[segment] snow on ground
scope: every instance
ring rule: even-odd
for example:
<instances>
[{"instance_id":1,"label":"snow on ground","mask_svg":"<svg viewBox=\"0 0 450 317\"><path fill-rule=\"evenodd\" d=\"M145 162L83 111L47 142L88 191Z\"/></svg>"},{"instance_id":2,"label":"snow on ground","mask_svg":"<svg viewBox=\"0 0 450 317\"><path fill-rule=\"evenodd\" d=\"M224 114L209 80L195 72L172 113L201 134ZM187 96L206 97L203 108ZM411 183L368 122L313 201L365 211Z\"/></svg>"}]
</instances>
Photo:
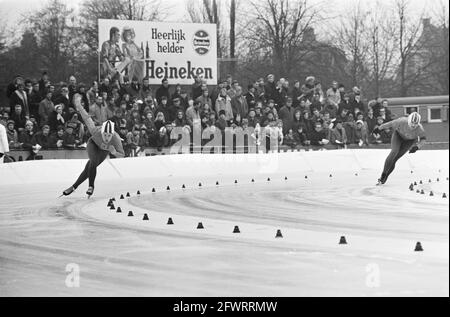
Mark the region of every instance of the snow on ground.
<instances>
[{"instance_id":1,"label":"snow on ground","mask_svg":"<svg viewBox=\"0 0 450 317\"><path fill-rule=\"evenodd\" d=\"M87 184L83 185L69 198L55 198L71 183L83 167L84 161L23 162L0 168L0 296L110 296L441 296L449 296L449 218L448 198L442 198L443 193L448 194L448 151L425 151L403 158L388 183L380 187L374 186L387 151L380 150L367 151L334 151L274 154L263 156L265 161L242 159L238 156L204 156L199 161L187 156L116 160L105 162L99 170L95 195L88 201L84 194ZM67 264L77 264L80 270L80 287L66 287ZM107 207L108 199L116 198L114 211ZM414 252L417 241L422 244L424 252ZM339 244L341 236L345 236L347 245ZM132 197L120 199L120 195L128 192ZM281 230L282 238L275 238L277 230ZM169 217L173 219L174 225L166 225ZM239 226L240 233L233 233L234 226ZM409 185L415 182L414 191L409 191ZM196 229L200 221L205 229ZM150 220L142 220L145 212Z\"/></svg>"}]
</instances>

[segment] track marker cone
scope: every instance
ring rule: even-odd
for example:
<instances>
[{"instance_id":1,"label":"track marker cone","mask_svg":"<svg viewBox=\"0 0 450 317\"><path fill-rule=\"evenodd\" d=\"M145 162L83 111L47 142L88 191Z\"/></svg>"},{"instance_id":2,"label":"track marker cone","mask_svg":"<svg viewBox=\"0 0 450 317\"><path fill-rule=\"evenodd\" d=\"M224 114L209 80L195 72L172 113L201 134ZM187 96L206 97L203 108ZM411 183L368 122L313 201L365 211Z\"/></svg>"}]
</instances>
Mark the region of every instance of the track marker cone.
<instances>
[{"instance_id":1,"label":"track marker cone","mask_svg":"<svg viewBox=\"0 0 450 317\"><path fill-rule=\"evenodd\" d=\"M139 190L137 191L137 195L140 195L141 194Z\"/></svg>"},{"instance_id":2,"label":"track marker cone","mask_svg":"<svg viewBox=\"0 0 450 317\"><path fill-rule=\"evenodd\" d=\"M276 234L275 238L283 238L283 236L280 229L278 229Z\"/></svg>"},{"instance_id":3,"label":"track marker cone","mask_svg":"<svg viewBox=\"0 0 450 317\"><path fill-rule=\"evenodd\" d=\"M238 226L236 225L234 228L233 233L240 233L240 230Z\"/></svg>"},{"instance_id":4,"label":"track marker cone","mask_svg":"<svg viewBox=\"0 0 450 317\"><path fill-rule=\"evenodd\" d=\"M134 215L132 211L129 211L128 216L129 217L133 217Z\"/></svg>"},{"instance_id":5,"label":"track marker cone","mask_svg":"<svg viewBox=\"0 0 450 317\"><path fill-rule=\"evenodd\" d=\"M417 182L414 182L414 186L417 186Z\"/></svg>"},{"instance_id":6,"label":"track marker cone","mask_svg":"<svg viewBox=\"0 0 450 317\"><path fill-rule=\"evenodd\" d=\"M216 182L216 186L219 186L219 182L217 180Z\"/></svg>"},{"instance_id":7,"label":"track marker cone","mask_svg":"<svg viewBox=\"0 0 450 317\"><path fill-rule=\"evenodd\" d=\"M118 207L116 212L119 213L121 213L122 212L121 207Z\"/></svg>"},{"instance_id":8,"label":"track marker cone","mask_svg":"<svg viewBox=\"0 0 450 317\"><path fill-rule=\"evenodd\" d=\"M253 183L256 181L253 179L250 181Z\"/></svg>"},{"instance_id":9,"label":"track marker cone","mask_svg":"<svg viewBox=\"0 0 450 317\"><path fill-rule=\"evenodd\" d=\"M202 187L201 181L199 184L199 187Z\"/></svg>"},{"instance_id":10,"label":"track marker cone","mask_svg":"<svg viewBox=\"0 0 450 317\"><path fill-rule=\"evenodd\" d=\"M156 191L156 189L154 187L152 190L152 193L155 193Z\"/></svg>"},{"instance_id":11,"label":"track marker cone","mask_svg":"<svg viewBox=\"0 0 450 317\"><path fill-rule=\"evenodd\" d=\"M236 179L234 183L237 184L238 184L238 181Z\"/></svg>"},{"instance_id":12,"label":"track marker cone","mask_svg":"<svg viewBox=\"0 0 450 317\"><path fill-rule=\"evenodd\" d=\"M432 192L431 190L429 196L434 196L433 190Z\"/></svg>"},{"instance_id":13,"label":"track marker cone","mask_svg":"<svg viewBox=\"0 0 450 317\"><path fill-rule=\"evenodd\" d=\"M144 222L145 221L148 221L149 219L148 215L146 212L143 217Z\"/></svg>"},{"instance_id":14,"label":"track marker cone","mask_svg":"<svg viewBox=\"0 0 450 317\"><path fill-rule=\"evenodd\" d=\"M170 186L167 186L166 190L167 188L167 191L170 191Z\"/></svg>"},{"instance_id":15,"label":"track marker cone","mask_svg":"<svg viewBox=\"0 0 450 317\"><path fill-rule=\"evenodd\" d=\"M345 236L341 236L339 243L341 245L346 245L347 243Z\"/></svg>"},{"instance_id":16,"label":"track marker cone","mask_svg":"<svg viewBox=\"0 0 450 317\"><path fill-rule=\"evenodd\" d=\"M204 229L204 227L202 223L203 222L199 222L197 228L198 229Z\"/></svg>"},{"instance_id":17,"label":"track marker cone","mask_svg":"<svg viewBox=\"0 0 450 317\"><path fill-rule=\"evenodd\" d=\"M420 193L420 194L424 195L425 193L423 189L422 189Z\"/></svg>"},{"instance_id":18,"label":"track marker cone","mask_svg":"<svg viewBox=\"0 0 450 317\"><path fill-rule=\"evenodd\" d=\"M414 189L414 185L412 184L411 183L409 187L410 191L413 191Z\"/></svg>"},{"instance_id":19,"label":"track marker cone","mask_svg":"<svg viewBox=\"0 0 450 317\"><path fill-rule=\"evenodd\" d=\"M185 189L186 187L184 183L182 186L182 189Z\"/></svg>"},{"instance_id":20,"label":"track marker cone","mask_svg":"<svg viewBox=\"0 0 450 317\"><path fill-rule=\"evenodd\" d=\"M124 199L123 193L122 195L121 193L120 199Z\"/></svg>"},{"instance_id":21,"label":"track marker cone","mask_svg":"<svg viewBox=\"0 0 450 317\"><path fill-rule=\"evenodd\" d=\"M447 197L446 193L443 193L442 198L447 198Z\"/></svg>"},{"instance_id":22,"label":"track marker cone","mask_svg":"<svg viewBox=\"0 0 450 317\"><path fill-rule=\"evenodd\" d=\"M422 246L421 243L422 242L418 242L417 241L416 246L414 251L416 252L420 252L424 251Z\"/></svg>"},{"instance_id":23,"label":"track marker cone","mask_svg":"<svg viewBox=\"0 0 450 317\"><path fill-rule=\"evenodd\" d=\"M110 209L111 210L115 210L115 208L114 204L111 204Z\"/></svg>"},{"instance_id":24,"label":"track marker cone","mask_svg":"<svg viewBox=\"0 0 450 317\"><path fill-rule=\"evenodd\" d=\"M173 218L168 218L167 226L168 225L173 225L174 223L172 219Z\"/></svg>"},{"instance_id":25,"label":"track marker cone","mask_svg":"<svg viewBox=\"0 0 450 317\"><path fill-rule=\"evenodd\" d=\"M126 197L130 197L130 193L128 192L127 191Z\"/></svg>"},{"instance_id":26,"label":"track marker cone","mask_svg":"<svg viewBox=\"0 0 450 317\"><path fill-rule=\"evenodd\" d=\"M288 179L288 177L285 177L286 182Z\"/></svg>"}]
</instances>

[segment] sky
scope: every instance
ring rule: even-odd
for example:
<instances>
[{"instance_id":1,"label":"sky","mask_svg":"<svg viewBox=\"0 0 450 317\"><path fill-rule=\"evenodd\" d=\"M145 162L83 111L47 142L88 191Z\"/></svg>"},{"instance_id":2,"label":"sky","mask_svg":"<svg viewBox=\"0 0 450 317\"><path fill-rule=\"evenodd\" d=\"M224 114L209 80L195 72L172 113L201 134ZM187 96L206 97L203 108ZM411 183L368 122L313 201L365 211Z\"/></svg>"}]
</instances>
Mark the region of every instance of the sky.
<instances>
[{"instance_id":1,"label":"sky","mask_svg":"<svg viewBox=\"0 0 450 317\"><path fill-rule=\"evenodd\" d=\"M0 27L4 24L13 35L18 22L22 16L33 10L38 9L46 3L46 0L0 0ZM332 12L336 12L336 19L332 19L331 24L333 20L338 21L339 16L345 15L347 10L359 2L364 6L373 7L378 2L388 5L393 3L393 0L327 0L327 8L333 8ZM170 7L170 13L164 21L166 22L177 21L186 21L186 2L190 0L163 0L164 4ZM448 12L448 2L444 0L409 0L411 11L418 16L423 9L430 11L433 7L436 8L441 2L445 3L447 12ZM244 10L248 4L247 0L238 0L238 10ZM77 7L84 0L64 0L66 3ZM308 0L313 4L319 2L323 2L323 0ZM226 3L230 0L219 0L217 1Z\"/></svg>"}]
</instances>

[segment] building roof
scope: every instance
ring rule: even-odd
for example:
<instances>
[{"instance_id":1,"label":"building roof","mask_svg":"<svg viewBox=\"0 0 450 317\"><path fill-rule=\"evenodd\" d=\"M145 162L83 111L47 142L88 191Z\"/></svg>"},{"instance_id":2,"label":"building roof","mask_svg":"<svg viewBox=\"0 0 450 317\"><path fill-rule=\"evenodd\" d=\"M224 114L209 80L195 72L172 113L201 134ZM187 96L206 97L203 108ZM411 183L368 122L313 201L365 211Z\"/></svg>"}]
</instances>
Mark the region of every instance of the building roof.
<instances>
[{"instance_id":1,"label":"building roof","mask_svg":"<svg viewBox=\"0 0 450 317\"><path fill-rule=\"evenodd\" d=\"M385 98L387 99L390 106L401 105L423 105L427 104L444 105L449 105L449 95L443 95L439 96L431 96L415 97L411 97L389 98Z\"/></svg>"}]
</instances>

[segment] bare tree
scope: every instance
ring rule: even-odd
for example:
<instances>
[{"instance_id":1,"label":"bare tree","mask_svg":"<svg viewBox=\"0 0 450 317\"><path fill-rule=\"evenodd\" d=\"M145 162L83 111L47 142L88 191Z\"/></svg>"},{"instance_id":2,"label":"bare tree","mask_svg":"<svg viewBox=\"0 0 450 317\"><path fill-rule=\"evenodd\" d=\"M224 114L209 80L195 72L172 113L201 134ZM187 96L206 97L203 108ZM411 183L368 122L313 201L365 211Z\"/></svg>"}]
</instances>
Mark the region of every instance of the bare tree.
<instances>
[{"instance_id":1,"label":"bare tree","mask_svg":"<svg viewBox=\"0 0 450 317\"><path fill-rule=\"evenodd\" d=\"M369 10L365 10L359 1L357 5L352 7L342 18L340 26L337 30L335 38L339 48L343 50L349 60L349 63L348 67L352 86L360 85L368 75L367 62L367 58L370 41L367 40L366 20L369 14Z\"/></svg>"},{"instance_id":2,"label":"bare tree","mask_svg":"<svg viewBox=\"0 0 450 317\"><path fill-rule=\"evenodd\" d=\"M397 35L399 59L399 68L398 72L399 82L399 90L400 96L408 96L408 88L413 85L415 81L419 78L423 71L425 65L416 65L414 74L408 73L408 64L412 63L415 55L419 53L425 41L421 43L418 40L420 36L420 22L415 22L411 21L408 10L409 0L396 0L395 6L396 4L397 30Z\"/></svg>"},{"instance_id":3,"label":"bare tree","mask_svg":"<svg viewBox=\"0 0 450 317\"><path fill-rule=\"evenodd\" d=\"M224 36L222 35L223 29L222 31L221 25L220 10L216 0L189 0L186 4L186 8L190 18L191 22L196 23L209 23L216 24L217 30L217 53L218 57L222 57L222 40Z\"/></svg>"},{"instance_id":4,"label":"bare tree","mask_svg":"<svg viewBox=\"0 0 450 317\"><path fill-rule=\"evenodd\" d=\"M393 21L389 14L381 6L377 5L375 9L371 11L367 27L367 36L370 44L368 51L368 64L371 69L370 79L373 84L373 89L372 93L375 97L379 97L381 94L382 83L387 79L394 77L394 71L393 67L394 55L396 48L396 42L394 38Z\"/></svg>"},{"instance_id":5,"label":"bare tree","mask_svg":"<svg viewBox=\"0 0 450 317\"><path fill-rule=\"evenodd\" d=\"M271 56L274 69L277 74L290 74L293 65L301 62L304 57L308 55L311 38L305 35L310 35L314 23L319 17L319 8L310 6L307 0L291 2L288 0L265 0L263 1L252 1L251 6L256 15L249 29L249 34L248 39L254 43L249 45L255 47L262 54L268 54Z\"/></svg>"}]
</instances>

